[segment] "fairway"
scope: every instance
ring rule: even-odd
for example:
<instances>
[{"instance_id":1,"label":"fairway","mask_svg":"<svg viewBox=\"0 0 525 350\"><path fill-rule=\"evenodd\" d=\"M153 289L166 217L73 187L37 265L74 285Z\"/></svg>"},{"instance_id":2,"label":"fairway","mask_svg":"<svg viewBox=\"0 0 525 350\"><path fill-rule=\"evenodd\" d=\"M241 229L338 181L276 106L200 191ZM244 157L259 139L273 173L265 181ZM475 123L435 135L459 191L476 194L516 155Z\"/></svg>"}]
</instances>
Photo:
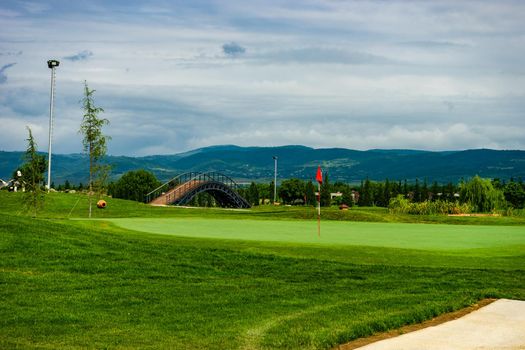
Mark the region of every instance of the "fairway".
<instances>
[{"instance_id":1,"label":"fairway","mask_svg":"<svg viewBox=\"0 0 525 350\"><path fill-rule=\"evenodd\" d=\"M517 254L525 248L525 228L517 226L472 226L428 224L378 223L326 221L322 223L321 236L317 236L317 225L316 221L268 220L244 220L193 218L120 218L116 219L104 219L124 228L143 232L190 237L265 241L329 245L362 246L369 246L410 249L454 251L482 248L492 248L513 247Z\"/></svg>"}]
</instances>

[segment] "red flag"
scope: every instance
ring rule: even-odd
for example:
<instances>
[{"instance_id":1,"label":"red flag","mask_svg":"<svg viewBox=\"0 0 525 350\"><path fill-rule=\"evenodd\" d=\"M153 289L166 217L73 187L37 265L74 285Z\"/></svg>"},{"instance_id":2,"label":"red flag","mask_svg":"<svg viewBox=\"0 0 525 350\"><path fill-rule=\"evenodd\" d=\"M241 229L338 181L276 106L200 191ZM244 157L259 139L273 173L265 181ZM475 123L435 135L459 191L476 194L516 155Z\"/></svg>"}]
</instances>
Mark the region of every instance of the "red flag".
<instances>
[{"instance_id":1,"label":"red flag","mask_svg":"<svg viewBox=\"0 0 525 350\"><path fill-rule=\"evenodd\" d=\"M322 171L320 166L318 166L316 177L316 181L320 184L322 184L323 180Z\"/></svg>"}]
</instances>

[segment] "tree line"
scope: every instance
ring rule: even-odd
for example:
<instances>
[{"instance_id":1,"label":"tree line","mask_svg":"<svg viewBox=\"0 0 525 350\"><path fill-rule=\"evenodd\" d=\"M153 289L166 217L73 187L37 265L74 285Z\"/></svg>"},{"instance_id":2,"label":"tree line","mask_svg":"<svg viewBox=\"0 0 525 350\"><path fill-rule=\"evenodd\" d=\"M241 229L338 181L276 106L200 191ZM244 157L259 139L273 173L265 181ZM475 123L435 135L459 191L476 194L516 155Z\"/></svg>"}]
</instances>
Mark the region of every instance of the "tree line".
<instances>
[{"instance_id":1,"label":"tree line","mask_svg":"<svg viewBox=\"0 0 525 350\"><path fill-rule=\"evenodd\" d=\"M325 174L320 193L321 206L346 205L351 208L353 205L366 206L388 207L398 212L403 211L409 213L427 212L444 213L477 212L489 212L493 210L511 208L522 209L525 205L525 185L521 179L507 181L484 179L476 176L468 180L462 180L456 184L450 182L445 184L434 182L430 185L424 180L417 179L411 183L407 180L397 181L386 179L382 181L363 180L359 185L340 182L331 183L328 174ZM277 187L277 198L273 198L274 192L274 183L258 183L254 182L239 187L238 191L252 206L265 205L276 203L287 205L303 205L316 206L319 194L316 182L294 178L283 180ZM160 185L154 174L145 170L127 172L117 181L108 185L108 193L114 197L142 201L148 193ZM209 207L217 206L215 199L208 193L203 192L195 196L190 205ZM407 207L408 202L412 207Z\"/></svg>"},{"instance_id":2,"label":"tree line","mask_svg":"<svg viewBox=\"0 0 525 350\"><path fill-rule=\"evenodd\" d=\"M468 180L462 180L458 183L449 182L445 184L434 182L429 185L426 180L421 181L417 179L411 183L407 180L397 181L386 179L382 181L373 181L367 178L358 185L341 182L331 183L326 174L321 189L321 206L327 206L344 204L349 205L388 207L391 201L400 195L414 203L445 201L449 202L466 201L483 202L481 193L489 194L499 200L506 201L508 205L520 209L525 206L525 185L521 179L517 180L512 178L507 182L497 179L482 179L478 175ZM277 190L278 196L276 201L291 205L315 205L317 200L316 196L317 188L315 183L294 178L282 181ZM257 183L252 183L240 191L253 205L265 203L267 198L272 202L273 181L271 184ZM486 210L487 205L481 204L478 210Z\"/></svg>"}]
</instances>

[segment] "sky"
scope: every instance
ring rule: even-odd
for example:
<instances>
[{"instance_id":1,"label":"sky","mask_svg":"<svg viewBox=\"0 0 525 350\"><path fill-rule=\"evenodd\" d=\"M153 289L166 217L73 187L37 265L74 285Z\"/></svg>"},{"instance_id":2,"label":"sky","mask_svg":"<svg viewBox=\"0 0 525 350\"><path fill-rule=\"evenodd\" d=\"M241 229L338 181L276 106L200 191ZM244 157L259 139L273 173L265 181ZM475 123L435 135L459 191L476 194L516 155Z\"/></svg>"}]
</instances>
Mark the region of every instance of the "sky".
<instances>
[{"instance_id":1,"label":"sky","mask_svg":"<svg viewBox=\"0 0 525 350\"><path fill-rule=\"evenodd\" d=\"M112 138L108 145L108 154L135 156L177 153L210 145L229 144L252 146L304 145L316 148L453 150L479 148L506 149L525 149L525 1L442 0L438 1L248 0L137 1L133 0L45 1L1 0L0 8L0 151L25 150L28 126L32 129L40 150L47 151L51 70L47 66L47 59L57 59L61 64L56 70L54 153L77 153L82 151L81 136L78 132L83 115L81 101L84 81L94 90L95 104L106 111L100 115L111 122L103 131Z\"/></svg>"}]
</instances>

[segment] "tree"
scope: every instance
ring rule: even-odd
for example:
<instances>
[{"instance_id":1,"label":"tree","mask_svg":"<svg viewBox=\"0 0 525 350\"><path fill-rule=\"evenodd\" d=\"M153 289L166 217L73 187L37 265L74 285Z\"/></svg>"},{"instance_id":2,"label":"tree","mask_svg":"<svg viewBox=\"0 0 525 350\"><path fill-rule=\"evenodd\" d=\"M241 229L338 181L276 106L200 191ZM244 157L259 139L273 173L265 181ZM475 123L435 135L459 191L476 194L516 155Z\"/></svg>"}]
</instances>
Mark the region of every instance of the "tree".
<instances>
[{"instance_id":1,"label":"tree","mask_svg":"<svg viewBox=\"0 0 525 350\"><path fill-rule=\"evenodd\" d=\"M22 180L25 186L25 202L28 208L32 213L35 218L38 211L43 204L45 192L40 188L44 179L44 174L47 164L44 156L37 153L37 146L32 134L31 128L27 127L29 135L27 140L28 144L24 157L26 162L21 168L22 176Z\"/></svg>"},{"instance_id":2,"label":"tree","mask_svg":"<svg viewBox=\"0 0 525 350\"><path fill-rule=\"evenodd\" d=\"M316 205L317 199L315 194L316 190L314 184L310 181L308 181L305 186L305 204L310 205L315 207Z\"/></svg>"},{"instance_id":3,"label":"tree","mask_svg":"<svg viewBox=\"0 0 525 350\"><path fill-rule=\"evenodd\" d=\"M360 199L359 201L359 205L362 206L371 206L373 198L372 199L373 194L372 193L371 183L368 177L367 178L362 186Z\"/></svg>"},{"instance_id":4,"label":"tree","mask_svg":"<svg viewBox=\"0 0 525 350\"><path fill-rule=\"evenodd\" d=\"M89 193L89 218L91 218L92 212L92 204L93 190L101 191L103 187L104 183L107 178L109 170L108 166L102 165L101 162L106 153L107 148L106 144L110 138L102 133L102 126L109 124L109 120L97 117L99 113L104 112L102 108L95 106L93 97L95 90L90 90L86 81L84 83L84 96L82 100L84 113L79 132L83 135L83 147L84 151L89 157L89 181L88 185Z\"/></svg>"},{"instance_id":5,"label":"tree","mask_svg":"<svg viewBox=\"0 0 525 350\"><path fill-rule=\"evenodd\" d=\"M524 207L525 203L525 191L523 187L518 183L513 181L508 183L504 187L504 195L506 200L515 208L520 209Z\"/></svg>"},{"instance_id":6,"label":"tree","mask_svg":"<svg viewBox=\"0 0 525 350\"><path fill-rule=\"evenodd\" d=\"M381 205L385 207L387 207L392 196L392 186L387 178L385 181L384 186L382 200L383 200Z\"/></svg>"},{"instance_id":7,"label":"tree","mask_svg":"<svg viewBox=\"0 0 525 350\"><path fill-rule=\"evenodd\" d=\"M435 201L440 198L439 197L440 189L438 184L437 181L434 181L430 189L430 191L432 198L429 198L433 201ZM441 197L443 194L444 193L441 193Z\"/></svg>"},{"instance_id":8,"label":"tree","mask_svg":"<svg viewBox=\"0 0 525 350\"><path fill-rule=\"evenodd\" d=\"M450 201L453 201L455 198L455 189L454 185L450 182L443 188L443 196Z\"/></svg>"},{"instance_id":9,"label":"tree","mask_svg":"<svg viewBox=\"0 0 525 350\"><path fill-rule=\"evenodd\" d=\"M460 188L460 197L462 202L468 203L473 207L474 211L481 212L489 212L499 208L504 204L505 200L502 191L495 189L489 179L482 179L477 175L469 181L461 183Z\"/></svg>"},{"instance_id":10,"label":"tree","mask_svg":"<svg viewBox=\"0 0 525 350\"><path fill-rule=\"evenodd\" d=\"M247 199L250 204L254 206L258 206L259 204L259 193L257 184L254 183L256 182L252 182L249 187L247 191Z\"/></svg>"},{"instance_id":11,"label":"tree","mask_svg":"<svg viewBox=\"0 0 525 350\"><path fill-rule=\"evenodd\" d=\"M354 200L352 196L352 191L350 187L349 187L343 191L343 195L341 198L341 203L351 207L354 205Z\"/></svg>"},{"instance_id":12,"label":"tree","mask_svg":"<svg viewBox=\"0 0 525 350\"><path fill-rule=\"evenodd\" d=\"M141 202L144 201L146 195L161 185L155 176L150 172L142 169L134 171L130 171L124 174L112 187L110 192L115 198L119 198L133 200Z\"/></svg>"},{"instance_id":13,"label":"tree","mask_svg":"<svg viewBox=\"0 0 525 350\"><path fill-rule=\"evenodd\" d=\"M491 182L492 182L494 188L501 190L503 190L505 186L505 182L503 181L502 183L501 179L497 178L493 178ZM513 182L512 180L511 182Z\"/></svg>"},{"instance_id":14,"label":"tree","mask_svg":"<svg viewBox=\"0 0 525 350\"><path fill-rule=\"evenodd\" d=\"M421 189L421 201L427 201L429 198L429 192L427 180L425 177L423 185Z\"/></svg>"},{"instance_id":15,"label":"tree","mask_svg":"<svg viewBox=\"0 0 525 350\"><path fill-rule=\"evenodd\" d=\"M270 203L272 204L276 202L277 202L277 198L274 198L274 193L275 191L274 186L274 181L272 180L269 185L269 189L268 187L269 193ZM275 195L277 195L276 193Z\"/></svg>"},{"instance_id":16,"label":"tree","mask_svg":"<svg viewBox=\"0 0 525 350\"><path fill-rule=\"evenodd\" d=\"M401 188L401 181L397 182L392 182L391 185L391 190L389 199L397 197L398 194L400 194Z\"/></svg>"},{"instance_id":17,"label":"tree","mask_svg":"<svg viewBox=\"0 0 525 350\"><path fill-rule=\"evenodd\" d=\"M373 192L372 199L373 197L372 204L374 206L385 206L385 208L388 204L389 203L385 203L384 191L384 187L382 183L378 182L373 182L371 183L372 189L372 194Z\"/></svg>"},{"instance_id":18,"label":"tree","mask_svg":"<svg viewBox=\"0 0 525 350\"><path fill-rule=\"evenodd\" d=\"M200 192L193 197L189 204L193 206L204 207L211 207L215 206L215 203L211 194L207 192Z\"/></svg>"},{"instance_id":19,"label":"tree","mask_svg":"<svg viewBox=\"0 0 525 350\"><path fill-rule=\"evenodd\" d=\"M292 204L298 200L303 200L305 191L304 190L304 183L300 180L295 178L291 178L293 179L284 180L279 187L279 191L278 192L279 196L285 204Z\"/></svg>"},{"instance_id":20,"label":"tree","mask_svg":"<svg viewBox=\"0 0 525 350\"><path fill-rule=\"evenodd\" d=\"M416 181L414 186L413 197L413 202L421 202L422 200L422 196L421 189L419 183L419 181L416 177Z\"/></svg>"},{"instance_id":21,"label":"tree","mask_svg":"<svg viewBox=\"0 0 525 350\"><path fill-rule=\"evenodd\" d=\"M270 197L270 193L268 184L260 183L261 184L257 184L257 186L259 194L260 199L260 203L264 205ZM273 187L272 190L273 192Z\"/></svg>"}]
</instances>

